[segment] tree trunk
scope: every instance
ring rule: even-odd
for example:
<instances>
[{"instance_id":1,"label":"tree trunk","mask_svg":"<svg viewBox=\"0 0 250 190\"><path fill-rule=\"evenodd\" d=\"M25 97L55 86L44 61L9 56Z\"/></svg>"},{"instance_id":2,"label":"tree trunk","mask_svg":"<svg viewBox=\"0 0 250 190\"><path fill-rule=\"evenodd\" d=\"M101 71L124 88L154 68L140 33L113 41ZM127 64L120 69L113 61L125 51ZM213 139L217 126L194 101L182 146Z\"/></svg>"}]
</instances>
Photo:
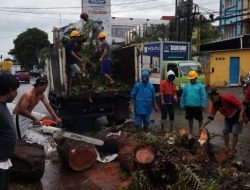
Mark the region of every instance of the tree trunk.
<instances>
[{"instance_id":1,"label":"tree trunk","mask_svg":"<svg viewBox=\"0 0 250 190\"><path fill-rule=\"evenodd\" d=\"M135 141L124 141L121 145L121 147L118 154L118 159L120 164L122 168L129 172L133 172L135 170L135 166L134 162L135 158L135 152L137 148L140 145Z\"/></svg>"},{"instance_id":2,"label":"tree trunk","mask_svg":"<svg viewBox=\"0 0 250 190\"><path fill-rule=\"evenodd\" d=\"M11 178L13 181L20 182L28 182L30 183L38 181L41 179L44 173L45 163L45 154L44 147L35 143L30 143L19 141L18 141L16 145L15 151L14 154L11 159L13 166L11 169Z\"/></svg>"},{"instance_id":3,"label":"tree trunk","mask_svg":"<svg viewBox=\"0 0 250 190\"><path fill-rule=\"evenodd\" d=\"M62 139L58 145L58 151L59 155L63 162L69 166L69 167L75 171L82 171L87 169L91 167L96 161L97 155L92 145L89 145L81 141L77 141L69 139Z\"/></svg>"},{"instance_id":4,"label":"tree trunk","mask_svg":"<svg viewBox=\"0 0 250 190\"><path fill-rule=\"evenodd\" d=\"M135 166L134 161L135 154L134 150L130 147L129 146L125 146L123 147L119 150L118 157L119 162L121 167L122 168L127 171L129 172L133 172L135 170Z\"/></svg>"},{"instance_id":5,"label":"tree trunk","mask_svg":"<svg viewBox=\"0 0 250 190\"><path fill-rule=\"evenodd\" d=\"M135 159L137 163L144 165L151 164L154 160L155 156L153 148L151 146L148 146L144 147L140 147L138 150L137 148L136 155Z\"/></svg>"}]
</instances>

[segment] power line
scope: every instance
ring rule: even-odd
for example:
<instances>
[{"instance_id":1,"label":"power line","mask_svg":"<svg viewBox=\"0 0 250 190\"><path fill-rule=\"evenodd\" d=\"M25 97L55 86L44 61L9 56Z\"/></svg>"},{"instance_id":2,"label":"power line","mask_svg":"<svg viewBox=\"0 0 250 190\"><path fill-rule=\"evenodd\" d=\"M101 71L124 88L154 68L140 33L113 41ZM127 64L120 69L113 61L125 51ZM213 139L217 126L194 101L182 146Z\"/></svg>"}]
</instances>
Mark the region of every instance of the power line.
<instances>
[{"instance_id":1,"label":"power line","mask_svg":"<svg viewBox=\"0 0 250 190\"><path fill-rule=\"evenodd\" d=\"M19 12L15 12L15 15L12 14L13 12L6 11L2 10L0 10L1 13L6 14L13 15L14 16L18 15L27 17L31 17L43 19L59 20L61 19L59 17L58 18L48 17L35 16L31 15L25 15L28 13L24 13L20 12L21 13L23 14L18 14ZM62 19L61 20L71 22L75 22L75 21L67 19ZM28 14L32 14L34 13L30 13Z\"/></svg>"},{"instance_id":2,"label":"power line","mask_svg":"<svg viewBox=\"0 0 250 190\"><path fill-rule=\"evenodd\" d=\"M37 7L0 7L0 11L5 12L21 13L34 14L56 14L73 15L77 15L80 13L71 12L73 13L67 12L69 13L63 12L65 13L55 12L40 12L26 11L22 11L22 10L26 10L35 9L39 10L40 9L62 9L77 8L81 8L79 7L45 7L41 8ZM136 9L129 10L115 11L109 13L112 13L129 12L137 11L140 10L144 10L158 8L169 6L173 6L176 4L163 4L165 5L161 5L152 7L148 7L144 8L144 7ZM140 3L151 2L156 1L158 0L143 0L145 1L129 2L125 3L113 4L114 5L126 5ZM214 2L207 3L203 3L200 5L209 4L210 4L218 1L212 1ZM11 10L2 10L5 9L16 9L21 11ZM108 6L113 6L111 5L105 5Z\"/></svg>"},{"instance_id":3,"label":"power line","mask_svg":"<svg viewBox=\"0 0 250 190\"><path fill-rule=\"evenodd\" d=\"M55 12L40 12L26 11L22 11L8 10L4 10L0 8L1 13L2 12L17 13L32 14L55 14L53 15L57 14L55 15L61 14L68 15L66 14L71 15L77 15L80 13L67 13L63 12L65 13ZM128 12L136 11L140 10L144 10L158 8L169 6L172 6L176 4L167 4L165 5L160 5L152 7L151 5L151 7L141 8L129 10L119 11L114 11L112 12L112 11L108 13L112 13Z\"/></svg>"},{"instance_id":4,"label":"power line","mask_svg":"<svg viewBox=\"0 0 250 190\"><path fill-rule=\"evenodd\" d=\"M60 7L12 7L0 6L0 8L5 9L22 9L20 10L27 9L34 9L38 10L43 9L72 9L81 8L80 6L76 6ZM102 7L109 6L116 6L123 5L136 4L150 2L159 1L157 0L143 0L145 1L130 2L124 3L110 4L102 5Z\"/></svg>"}]
</instances>

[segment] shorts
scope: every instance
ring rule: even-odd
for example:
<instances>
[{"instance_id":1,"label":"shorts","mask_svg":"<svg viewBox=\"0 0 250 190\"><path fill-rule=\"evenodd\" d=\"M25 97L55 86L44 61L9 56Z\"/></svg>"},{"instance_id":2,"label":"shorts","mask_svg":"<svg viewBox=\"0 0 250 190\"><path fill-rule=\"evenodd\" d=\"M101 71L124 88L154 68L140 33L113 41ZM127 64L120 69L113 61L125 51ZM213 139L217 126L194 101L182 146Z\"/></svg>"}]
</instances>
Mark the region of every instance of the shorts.
<instances>
[{"instance_id":1,"label":"shorts","mask_svg":"<svg viewBox=\"0 0 250 190\"><path fill-rule=\"evenodd\" d=\"M76 76L76 74L81 74L81 70L77 64L71 64L67 67L69 67L69 77L73 77L72 78Z\"/></svg>"},{"instance_id":2,"label":"shorts","mask_svg":"<svg viewBox=\"0 0 250 190\"><path fill-rule=\"evenodd\" d=\"M243 126L238 122L235 123L229 122L225 120L224 125L223 134L227 134L232 133L235 135L237 135L243 132L242 131Z\"/></svg>"},{"instance_id":3,"label":"shorts","mask_svg":"<svg viewBox=\"0 0 250 190\"><path fill-rule=\"evenodd\" d=\"M107 59L103 59L101 67L101 72L104 76L106 74L110 75L111 73L111 62L109 58L105 58Z\"/></svg>"},{"instance_id":4,"label":"shorts","mask_svg":"<svg viewBox=\"0 0 250 190\"><path fill-rule=\"evenodd\" d=\"M23 138L24 137L27 130L33 127L33 121L31 119L21 115L18 115L18 120L16 119L17 115L13 113L12 116L13 121L16 127L17 125L16 121L17 122L19 123L20 133L21 138ZM36 112L32 112L32 116L33 115L39 120L41 120L47 116L41 113Z\"/></svg>"},{"instance_id":5,"label":"shorts","mask_svg":"<svg viewBox=\"0 0 250 190\"><path fill-rule=\"evenodd\" d=\"M150 115L145 115L147 114L140 115L136 114L134 120L134 125L138 127L142 127L141 126L143 122L144 127L148 127L150 123Z\"/></svg>"},{"instance_id":6,"label":"shorts","mask_svg":"<svg viewBox=\"0 0 250 190\"><path fill-rule=\"evenodd\" d=\"M188 121L189 120L195 119L199 121L203 121L202 108L200 107L186 107L186 112L185 117Z\"/></svg>"},{"instance_id":7,"label":"shorts","mask_svg":"<svg viewBox=\"0 0 250 190\"><path fill-rule=\"evenodd\" d=\"M161 118L162 120L166 120L167 119L167 115L169 115L169 120L173 121L175 117L174 110L174 104L164 104L166 105L161 105Z\"/></svg>"}]
</instances>

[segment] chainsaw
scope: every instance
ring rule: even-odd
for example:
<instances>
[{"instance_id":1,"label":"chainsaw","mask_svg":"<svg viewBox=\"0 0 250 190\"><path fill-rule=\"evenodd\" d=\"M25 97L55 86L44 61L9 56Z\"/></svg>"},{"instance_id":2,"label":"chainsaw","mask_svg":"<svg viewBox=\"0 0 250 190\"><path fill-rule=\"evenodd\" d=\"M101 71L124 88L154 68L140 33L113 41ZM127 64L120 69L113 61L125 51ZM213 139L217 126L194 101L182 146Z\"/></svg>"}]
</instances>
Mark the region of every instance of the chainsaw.
<instances>
[{"instance_id":1,"label":"chainsaw","mask_svg":"<svg viewBox=\"0 0 250 190\"><path fill-rule=\"evenodd\" d=\"M104 141L103 141L99 139L94 138L83 135L82 135L75 133L65 131L63 128L46 125L43 124L49 124L41 120L41 126L34 126L33 130L46 134L52 134L53 136L53 138L62 137L63 137L75 140L80 141L86 142L94 145L101 146L104 144ZM57 123L52 123L55 124Z\"/></svg>"}]
</instances>

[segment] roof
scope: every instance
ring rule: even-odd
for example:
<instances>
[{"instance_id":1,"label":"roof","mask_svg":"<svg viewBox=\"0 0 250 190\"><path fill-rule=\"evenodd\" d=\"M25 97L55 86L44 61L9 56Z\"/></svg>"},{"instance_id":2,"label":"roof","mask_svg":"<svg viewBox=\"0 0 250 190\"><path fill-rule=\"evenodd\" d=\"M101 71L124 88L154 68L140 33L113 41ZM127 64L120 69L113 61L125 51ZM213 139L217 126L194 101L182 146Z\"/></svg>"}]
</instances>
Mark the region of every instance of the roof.
<instances>
[{"instance_id":1,"label":"roof","mask_svg":"<svg viewBox=\"0 0 250 190\"><path fill-rule=\"evenodd\" d=\"M245 49L249 49L250 47L250 35L243 35L238 37L237 37L213 42L206 44L201 45L200 47L200 51L215 51L230 50Z\"/></svg>"}]
</instances>

